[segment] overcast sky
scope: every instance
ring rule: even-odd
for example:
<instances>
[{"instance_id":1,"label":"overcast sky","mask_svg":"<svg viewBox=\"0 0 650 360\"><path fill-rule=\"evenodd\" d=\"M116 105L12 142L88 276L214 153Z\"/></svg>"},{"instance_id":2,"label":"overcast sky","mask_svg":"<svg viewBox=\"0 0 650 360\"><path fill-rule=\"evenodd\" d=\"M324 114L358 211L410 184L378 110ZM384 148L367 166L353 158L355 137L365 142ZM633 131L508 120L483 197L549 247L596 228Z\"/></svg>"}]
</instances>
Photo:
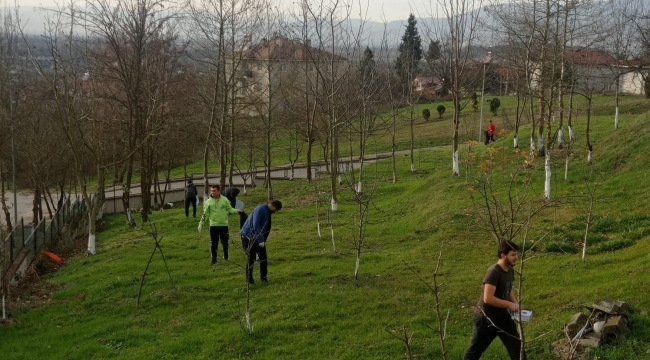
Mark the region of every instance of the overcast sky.
<instances>
[{"instance_id":1,"label":"overcast sky","mask_svg":"<svg viewBox=\"0 0 650 360\"><path fill-rule=\"evenodd\" d=\"M352 18L360 18L359 13L360 4L364 12L367 12L368 20L382 22L382 15L387 21L406 20L411 12L423 17L428 15L426 8L430 2L429 0L354 0L355 4L352 13ZM37 6L54 7L57 1L53 0L18 0L20 7L31 6ZM282 0L287 4L294 4L300 0ZM6 0L7 6L12 6L15 0ZM58 3L70 2L69 0L58 1ZM438 0L432 0L432 3L436 3Z\"/></svg>"}]
</instances>

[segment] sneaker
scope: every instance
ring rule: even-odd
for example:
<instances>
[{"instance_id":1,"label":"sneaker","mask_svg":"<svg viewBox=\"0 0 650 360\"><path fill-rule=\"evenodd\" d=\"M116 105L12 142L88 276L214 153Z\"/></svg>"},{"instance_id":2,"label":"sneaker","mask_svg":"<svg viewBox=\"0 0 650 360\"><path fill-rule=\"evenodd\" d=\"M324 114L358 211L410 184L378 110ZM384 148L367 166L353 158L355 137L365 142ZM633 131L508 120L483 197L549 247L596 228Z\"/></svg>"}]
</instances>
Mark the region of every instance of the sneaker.
<instances>
[{"instance_id":1,"label":"sneaker","mask_svg":"<svg viewBox=\"0 0 650 360\"><path fill-rule=\"evenodd\" d=\"M251 280L248 281L249 284L254 285L255 283L255 281L251 279Z\"/></svg>"},{"instance_id":2,"label":"sneaker","mask_svg":"<svg viewBox=\"0 0 650 360\"><path fill-rule=\"evenodd\" d=\"M260 279L262 280L261 281L265 283L268 283L268 279L265 277Z\"/></svg>"},{"instance_id":3,"label":"sneaker","mask_svg":"<svg viewBox=\"0 0 650 360\"><path fill-rule=\"evenodd\" d=\"M212 259L211 264L212 266L217 265L217 260L216 259Z\"/></svg>"},{"instance_id":4,"label":"sneaker","mask_svg":"<svg viewBox=\"0 0 650 360\"><path fill-rule=\"evenodd\" d=\"M228 260L230 258L226 255L224 255L223 258L224 260Z\"/></svg>"}]
</instances>

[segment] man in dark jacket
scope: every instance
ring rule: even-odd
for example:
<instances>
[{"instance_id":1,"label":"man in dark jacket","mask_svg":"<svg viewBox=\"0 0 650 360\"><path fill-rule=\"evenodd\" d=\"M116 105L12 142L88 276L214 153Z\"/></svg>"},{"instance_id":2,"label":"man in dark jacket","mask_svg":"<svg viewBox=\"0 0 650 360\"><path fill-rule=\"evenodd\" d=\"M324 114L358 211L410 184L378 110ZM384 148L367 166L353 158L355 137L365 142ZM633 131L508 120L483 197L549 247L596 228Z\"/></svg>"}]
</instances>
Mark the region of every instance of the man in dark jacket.
<instances>
[{"instance_id":1,"label":"man in dark jacket","mask_svg":"<svg viewBox=\"0 0 650 360\"><path fill-rule=\"evenodd\" d=\"M234 187L228 187L223 193L224 196L229 200L231 205L233 208L237 208L237 196L239 195L240 191L238 188ZM242 228L248 216L245 212L244 213L243 211L239 213L240 219L240 229ZM243 202L240 201L241 206L241 210L243 210Z\"/></svg>"},{"instance_id":2,"label":"man in dark jacket","mask_svg":"<svg viewBox=\"0 0 650 360\"><path fill-rule=\"evenodd\" d=\"M275 200L267 204L262 204L257 206L250 215L246 221L240 232L243 248L248 256L247 282L254 284L253 273L253 268L255 263L256 257L259 257L261 281L267 282L267 275L268 269L266 243L271 230L271 215L282 209L282 202Z\"/></svg>"},{"instance_id":3,"label":"man in dark jacket","mask_svg":"<svg viewBox=\"0 0 650 360\"><path fill-rule=\"evenodd\" d=\"M185 211L186 217L189 217L189 207L191 203L193 210L193 217L196 218L196 212L197 198L198 192L196 187L191 179L188 182L185 193Z\"/></svg>"}]
</instances>

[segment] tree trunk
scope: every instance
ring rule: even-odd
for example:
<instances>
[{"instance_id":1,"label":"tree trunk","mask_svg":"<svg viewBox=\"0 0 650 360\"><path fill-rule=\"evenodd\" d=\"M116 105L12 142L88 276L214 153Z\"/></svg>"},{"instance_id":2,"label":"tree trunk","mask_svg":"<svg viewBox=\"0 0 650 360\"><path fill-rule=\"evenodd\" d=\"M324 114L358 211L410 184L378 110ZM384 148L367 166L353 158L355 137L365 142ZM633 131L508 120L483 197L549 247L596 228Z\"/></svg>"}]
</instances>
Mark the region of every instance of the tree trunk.
<instances>
[{"instance_id":1,"label":"tree trunk","mask_svg":"<svg viewBox=\"0 0 650 360\"><path fill-rule=\"evenodd\" d=\"M550 150L547 150L545 156L545 182L544 195L546 200L549 201L551 198L551 157Z\"/></svg>"},{"instance_id":2,"label":"tree trunk","mask_svg":"<svg viewBox=\"0 0 650 360\"><path fill-rule=\"evenodd\" d=\"M392 183L396 183L397 181L396 158L396 143L395 139L396 129L396 122L397 115L396 110L393 110L393 120L391 136L391 149L392 171L393 178L392 179Z\"/></svg>"},{"instance_id":3,"label":"tree trunk","mask_svg":"<svg viewBox=\"0 0 650 360\"><path fill-rule=\"evenodd\" d=\"M410 126L410 157L411 165L410 170L411 172L415 172L416 170L414 162L414 145L415 147L414 140L414 122L415 120L413 116L414 108L413 104L410 107L410 122L409 120Z\"/></svg>"},{"instance_id":4,"label":"tree trunk","mask_svg":"<svg viewBox=\"0 0 650 360\"><path fill-rule=\"evenodd\" d=\"M266 144L266 162L267 194L267 200L270 201L274 200L273 189L272 185L271 172L271 165L272 167L271 160L272 162L271 155L271 116L269 113L269 121L266 136L267 143Z\"/></svg>"},{"instance_id":5,"label":"tree trunk","mask_svg":"<svg viewBox=\"0 0 650 360\"><path fill-rule=\"evenodd\" d=\"M105 168L101 166L98 166L97 171L97 176L98 186L94 196L94 203L88 194L84 185L82 188L82 195L88 211L88 243L87 252L90 256L96 254L96 222L103 206L105 198L104 190L105 182Z\"/></svg>"},{"instance_id":6,"label":"tree trunk","mask_svg":"<svg viewBox=\"0 0 650 360\"><path fill-rule=\"evenodd\" d=\"M453 145L452 166L453 176L460 176L459 165L459 134L458 132L460 120L460 100L457 94L454 98L454 126Z\"/></svg>"},{"instance_id":7,"label":"tree trunk","mask_svg":"<svg viewBox=\"0 0 650 360\"><path fill-rule=\"evenodd\" d=\"M130 194L132 178L133 174L133 170L134 154L131 154L129 157L126 172L126 178L123 184L122 188L123 192L122 197L122 202L126 214L126 210L130 208Z\"/></svg>"},{"instance_id":8,"label":"tree trunk","mask_svg":"<svg viewBox=\"0 0 650 360\"><path fill-rule=\"evenodd\" d=\"M11 232L13 228L11 219L11 215L8 207L5 201L5 177L6 173L4 171L4 163L0 162L0 205L1 203L7 226L7 232Z\"/></svg>"}]
</instances>

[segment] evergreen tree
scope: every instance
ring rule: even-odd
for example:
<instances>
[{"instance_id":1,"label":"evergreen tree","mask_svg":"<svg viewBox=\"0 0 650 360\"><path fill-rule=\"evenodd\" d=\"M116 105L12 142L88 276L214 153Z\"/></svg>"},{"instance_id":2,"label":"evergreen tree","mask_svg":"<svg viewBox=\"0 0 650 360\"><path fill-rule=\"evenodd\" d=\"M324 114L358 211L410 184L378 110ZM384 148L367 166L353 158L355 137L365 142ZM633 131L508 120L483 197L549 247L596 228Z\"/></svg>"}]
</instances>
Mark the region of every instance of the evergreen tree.
<instances>
[{"instance_id":1,"label":"evergreen tree","mask_svg":"<svg viewBox=\"0 0 650 360\"><path fill-rule=\"evenodd\" d=\"M423 53L422 48L422 41L417 29L417 22L413 14L410 14L404 35L398 49L399 53L396 63L396 69L400 78L404 81L408 81L413 79L417 73L419 62L422 58Z\"/></svg>"},{"instance_id":2,"label":"evergreen tree","mask_svg":"<svg viewBox=\"0 0 650 360\"><path fill-rule=\"evenodd\" d=\"M431 40L429 46L426 56L426 60L429 62L433 62L440 59L442 56L440 45L440 41L438 40Z\"/></svg>"},{"instance_id":3,"label":"evergreen tree","mask_svg":"<svg viewBox=\"0 0 650 360\"><path fill-rule=\"evenodd\" d=\"M360 69L361 81L364 83L370 81L375 71L376 66L375 65L374 54L370 48L366 46L360 65Z\"/></svg>"}]
</instances>

